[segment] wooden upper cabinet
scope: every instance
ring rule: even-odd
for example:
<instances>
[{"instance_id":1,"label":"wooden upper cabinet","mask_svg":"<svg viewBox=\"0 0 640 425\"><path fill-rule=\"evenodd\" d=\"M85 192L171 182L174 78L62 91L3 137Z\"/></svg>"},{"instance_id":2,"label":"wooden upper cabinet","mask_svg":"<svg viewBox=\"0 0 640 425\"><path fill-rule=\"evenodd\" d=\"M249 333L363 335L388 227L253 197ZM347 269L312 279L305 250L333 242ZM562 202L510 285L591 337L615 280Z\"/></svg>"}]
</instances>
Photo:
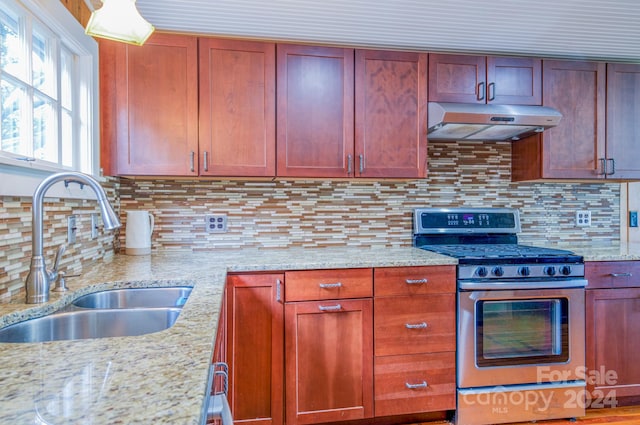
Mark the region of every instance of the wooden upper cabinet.
<instances>
[{"instance_id":1,"label":"wooden upper cabinet","mask_svg":"<svg viewBox=\"0 0 640 425\"><path fill-rule=\"evenodd\" d=\"M199 38L199 125L200 176L275 176L275 44L208 38Z\"/></svg>"},{"instance_id":2,"label":"wooden upper cabinet","mask_svg":"<svg viewBox=\"0 0 640 425\"><path fill-rule=\"evenodd\" d=\"M532 58L502 57L438 54L429 54L429 101L448 102L509 104L541 105L541 60Z\"/></svg>"},{"instance_id":3,"label":"wooden upper cabinet","mask_svg":"<svg viewBox=\"0 0 640 425\"><path fill-rule=\"evenodd\" d=\"M359 177L403 177L407 178L424 177L426 173L427 147L426 128L427 76L427 54L369 50L357 50L355 56L355 149L354 153L355 165L355 175Z\"/></svg>"},{"instance_id":4,"label":"wooden upper cabinet","mask_svg":"<svg viewBox=\"0 0 640 425\"><path fill-rule=\"evenodd\" d=\"M354 116L354 49L348 49L297 45L277 44L277 175L285 177L347 177L353 164Z\"/></svg>"},{"instance_id":5,"label":"wooden upper cabinet","mask_svg":"<svg viewBox=\"0 0 640 425\"><path fill-rule=\"evenodd\" d=\"M631 64L609 63L607 67L606 144L607 178L636 179L640 178L640 127L640 65Z\"/></svg>"},{"instance_id":6,"label":"wooden upper cabinet","mask_svg":"<svg viewBox=\"0 0 640 425\"><path fill-rule=\"evenodd\" d=\"M197 176L198 124L197 100L198 96L197 38L189 36L156 33L141 47L106 41L100 41L101 83L101 94L103 129L102 133L103 155L103 167L107 174L130 175L160 175Z\"/></svg>"},{"instance_id":7,"label":"wooden upper cabinet","mask_svg":"<svg viewBox=\"0 0 640 425\"><path fill-rule=\"evenodd\" d=\"M514 181L546 178L603 178L605 153L605 64L594 62L544 60L543 65L543 105L557 109L563 116L558 126L547 130L540 135L532 136L512 144L512 178Z\"/></svg>"}]
</instances>

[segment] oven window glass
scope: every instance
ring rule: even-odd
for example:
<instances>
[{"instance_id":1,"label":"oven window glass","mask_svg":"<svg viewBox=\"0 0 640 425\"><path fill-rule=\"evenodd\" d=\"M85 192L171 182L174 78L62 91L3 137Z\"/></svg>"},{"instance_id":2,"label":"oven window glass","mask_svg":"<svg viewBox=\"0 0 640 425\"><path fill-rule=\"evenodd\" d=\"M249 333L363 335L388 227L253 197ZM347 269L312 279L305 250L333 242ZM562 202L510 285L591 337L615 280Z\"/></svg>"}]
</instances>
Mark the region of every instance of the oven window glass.
<instances>
[{"instance_id":1,"label":"oven window glass","mask_svg":"<svg viewBox=\"0 0 640 425\"><path fill-rule=\"evenodd\" d=\"M568 358L568 300L564 298L551 299L503 300L480 301L478 307L476 319L476 337L477 345L476 360L479 366L501 366L527 364L532 362L543 363L566 362Z\"/></svg>"}]
</instances>

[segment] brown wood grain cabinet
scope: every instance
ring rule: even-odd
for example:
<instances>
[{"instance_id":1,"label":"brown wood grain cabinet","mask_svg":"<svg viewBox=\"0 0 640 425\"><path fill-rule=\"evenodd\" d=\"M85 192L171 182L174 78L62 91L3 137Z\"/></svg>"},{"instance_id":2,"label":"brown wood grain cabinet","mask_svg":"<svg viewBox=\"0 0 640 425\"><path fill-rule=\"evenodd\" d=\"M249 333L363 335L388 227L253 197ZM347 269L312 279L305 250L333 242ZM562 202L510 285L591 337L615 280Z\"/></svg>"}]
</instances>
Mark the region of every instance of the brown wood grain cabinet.
<instances>
[{"instance_id":1,"label":"brown wood grain cabinet","mask_svg":"<svg viewBox=\"0 0 640 425\"><path fill-rule=\"evenodd\" d=\"M374 269L374 352L375 416L402 415L455 409L455 393L456 389L455 370L456 331L455 304L455 266L427 266L423 267L379 268Z\"/></svg>"},{"instance_id":2,"label":"brown wood grain cabinet","mask_svg":"<svg viewBox=\"0 0 640 425\"><path fill-rule=\"evenodd\" d=\"M197 176L198 128L198 68L197 38L191 36L156 33L141 47L103 40L100 41L102 130L102 165L106 175L160 175Z\"/></svg>"},{"instance_id":3,"label":"brown wood grain cabinet","mask_svg":"<svg viewBox=\"0 0 640 425\"><path fill-rule=\"evenodd\" d=\"M229 275L227 280L227 357L229 368L229 401L235 423L269 425L283 425L284 416L284 381L283 358L284 336L284 311L282 295L283 274L243 274L241 275Z\"/></svg>"},{"instance_id":4,"label":"brown wood grain cabinet","mask_svg":"<svg viewBox=\"0 0 640 425\"><path fill-rule=\"evenodd\" d=\"M348 298L349 294L344 292L332 300L289 302L289 287L300 285L311 286L332 285L324 288L330 291L341 288L342 281L334 281L339 271L326 270L327 280L311 270L312 275L305 277L305 272L285 273L286 290L285 321L286 424L292 425L373 418L373 343L372 339L373 303L371 298ZM343 284L361 287L367 283L371 294L372 278L372 269L360 269L367 273L361 277L359 285L352 281Z\"/></svg>"},{"instance_id":5,"label":"brown wood grain cabinet","mask_svg":"<svg viewBox=\"0 0 640 425\"><path fill-rule=\"evenodd\" d=\"M587 383L592 402L599 404L591 407L615 407L615 403L624 404L636 404L640 399L640 369L637 365L637 356L640 351L640 329L637 325L640 321L640 262L632 261L617 261L613 262L586 262L585 267L585 276L588 281L586 296L586 360L590 378Z\"/></svg>"},{"instance_id":6,"label":"brown wood grain cabinet","mask_svg":"<svg viewBox=\"0 0 640 425\"><path fill-rule=\"evenodd\" d=\"M459 55L432 53L429 57L429 101L446 102L540 105L542 100L541 60L536 58Z\"/></svg>"},{"instance_id":7,"label":"brown wood grain cabinet","mask_svg":"<svg viewBox=\"0 0 640 425\"><path fill-rule=\"evenodd\" d=\"M277 44L277 175L285 177L349 177L349 154L353 162L354 118L354 49L297 45Z\"/></svg>"},{"instance_id":8,"label":"brown wood grain cabinet","mask_svg":"<svg viewBox=\"0 0 640 425\"><path fill-rule=\"evenodd\" d=\"M237 176L258 177L275 175L275 45L271 43L252 42L156 33L141 47L128 46L121 43L104 42L100 44L102 94L102 118L104 123L102 136L103 168L106 174L125 175L208 176Z\"/></svg>"},{"instance_id":9,"label":"brown wood grain cabinet","mask_svg":"<svg viewBox=\"0 0 640 425\"><path fill-rule=\"evenodd\" d=\"M275 44L211 38L199 38L199 155L201 176L275 176Z\"/></svg>"},{"instance_id":10,"label":"brown wood grain cabinet","mask_svg":"<svg viewBox=\"0 0 640 425\"><path fill-rule=\"evenodd\" d=\"M621 179L640 179L640 127L640 65L634 64L608 63L607 68L607 93L606 116L606 150L605 159L607 163L606 178Z\"/></svg>"},{"instance_id":11,"label":"brown wood grain cabinet","mask_svg":"<svg viewBox=\"0 0 640 425\"><path fill-rule=\"evenodd\" d=\"M427 79L427 53L396 52L372 50L355 50L355 127L354 174L359 177L386 177L411 178L424 177L426 173L427 149L426 127Z\"/></svg>"},{"instance_id":12,"label":"brown wood grain cabinet","mask_svg":"<svg viewBox=\"0 0 640 425\"><path fill-rule=\"evenodd\" d=\"M512 143L512 181L546 179L604 179L605 137L605 126L606 64L597 62L543 60L543 105L557 109L563 116L558 126L547 130L540 134Z\"/></svg>"},{"instance_id":13,"label":"brown wood grain cabinet","mask_svg":"<svg viewBox=\"0 0 640 425\"><path fill-rule=\"evenodd\" d=\"M378 51L278 44L277 73L278 88L277 99L278 145L277 175L287 177L354 177L417 178L426 176L427 141L426 137L427 53Z\"/></svg>"}]
</instances>

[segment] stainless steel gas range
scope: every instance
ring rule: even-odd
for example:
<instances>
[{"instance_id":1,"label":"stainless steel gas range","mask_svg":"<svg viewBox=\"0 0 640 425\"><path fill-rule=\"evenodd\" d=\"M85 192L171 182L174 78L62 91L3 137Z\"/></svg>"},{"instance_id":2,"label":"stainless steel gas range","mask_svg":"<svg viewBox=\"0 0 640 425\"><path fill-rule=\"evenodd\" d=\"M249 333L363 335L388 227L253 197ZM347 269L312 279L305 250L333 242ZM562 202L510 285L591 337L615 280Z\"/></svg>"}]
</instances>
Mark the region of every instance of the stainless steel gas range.
<instances>
[{"instance_id":1,"label":"stainless steel gas range","mask_svg":"<svg viewBox=\"0 0 640 425\"><path fill-rule=\"evenodd\" d=\"M517 234L520 230L519 212L514 209L485 209L461 208L439 209L421 208L414 211L414 246L457 258L457 402L456 425L479 425L583 416L585 412L585 329L584 308L585 286L583 258L570 251L521 245L517 241Z\"/></svg>"}]
</instances>

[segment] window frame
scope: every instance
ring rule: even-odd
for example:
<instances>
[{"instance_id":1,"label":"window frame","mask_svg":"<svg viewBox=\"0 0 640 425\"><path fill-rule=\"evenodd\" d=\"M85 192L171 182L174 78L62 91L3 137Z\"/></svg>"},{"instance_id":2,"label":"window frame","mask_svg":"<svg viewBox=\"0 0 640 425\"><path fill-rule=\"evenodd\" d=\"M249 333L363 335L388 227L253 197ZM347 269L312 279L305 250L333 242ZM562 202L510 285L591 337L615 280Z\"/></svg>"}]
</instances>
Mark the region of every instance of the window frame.
<instances>
[{"instance_id":1,"label":"window frame","mask_svg":"<svg viewBox=\"0 0 640 425\"><path fill-rule=\"evenodd\" d=\"M84 155L85 166L80 161L74 169L64 165L62 150L57 154L61 164L56 164L42 160L27 160L24 155L15 155L8 152L0 152L0 196L30 196L35 188L34 184L53 172L68 171L80 171L100 178L99 72L98 63L98 43L91 37L86 35L82 26L59 0L1 0L0 5L4 2L11 3L23 8L37 20L39 25L43 25L58 38L57 85L61 85L62 50L65 49L77 55L78 61L75 65L76 72L82 73L81 82L87 85L86 96L74 96L73 114L80 115L80 108L87 108L87 122L74 121L74 125L82 127L74 129L74 137L85 137L89 142L84 148L78 149L81 145L74 140L72 156ZM58 114L62 113L62 99L58 99ZM62 125L57 125L58 139L62 134ZM58 123L62 122L62 118L58 118Z\"/></svg>"}]
</instances>

